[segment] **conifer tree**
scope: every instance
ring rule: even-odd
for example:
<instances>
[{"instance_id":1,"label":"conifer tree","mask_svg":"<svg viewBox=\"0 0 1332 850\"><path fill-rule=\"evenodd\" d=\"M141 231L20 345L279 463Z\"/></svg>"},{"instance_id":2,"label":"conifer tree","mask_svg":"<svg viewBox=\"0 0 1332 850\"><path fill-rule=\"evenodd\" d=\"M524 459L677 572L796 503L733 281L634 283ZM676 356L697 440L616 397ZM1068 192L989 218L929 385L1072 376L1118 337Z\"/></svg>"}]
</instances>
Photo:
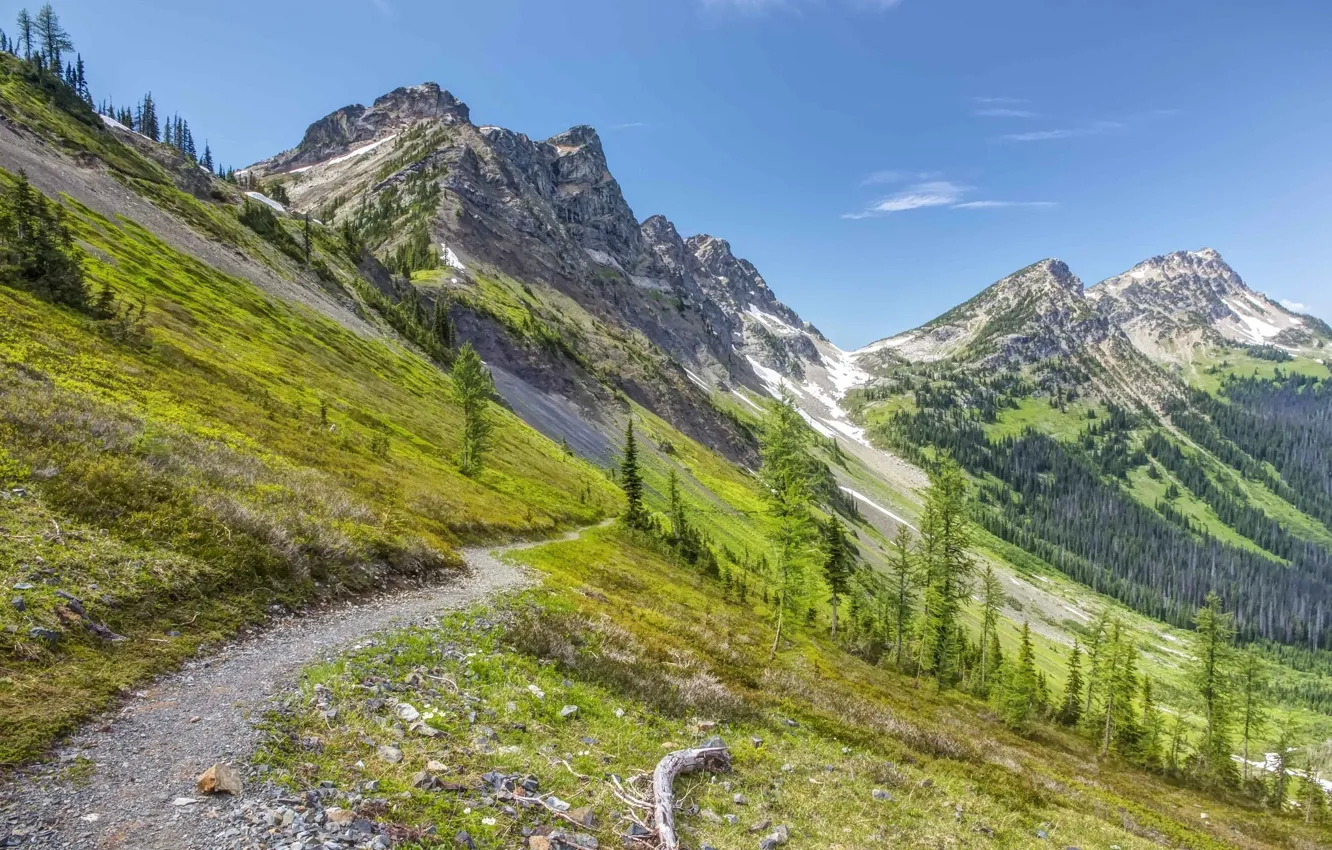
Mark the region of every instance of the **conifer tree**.
<instances>
[{"instance_id":1,"label":"conifer tree","mask_svg":"<svg viewBox=\"0 0 1332 850\"><path fill-rule=\"evenodd\" d=\"M0 282L30 291L48 301L81 309L88 306L88 296L80 255L72 234L64 221L62 207L48 200L32 187L23 171L19 171L12 189L0 186Z\"/></svg>"},{"instance_id":2,"label":"conifer tree","mask_svg":"<svg viewBox=\"0 0 1332 850\"><path fill-rule=\"evenodd\" d=\"M980 583L982 611L982 618L980 640L980 683L979 692L982 697L988 694L989 678L992 663L996 660L996 653L993 648L997 648L999 642L997 628L999 615L1004 603L1005 596L1001 582L992 565L987 562Z\"/></svg>"},{"instance_id":3,"label":"conifer tree","mask_svg":"<svg viewBox=\"0 0 1332 850\"><path fill-rule=\"evenodd\" d=\"M144 97L139 107L138 118L135 124L135 128L139 133L156 142L161 140L161 129L155 103L150 91Z\"/></svg>"},{"instance_id":4,"label":"conifer tree","mask_svg":"<svg viewBox=\"0 0 1332 850\"><path fill-rule=\"evenodd\" d=\"M1003 686L1000 701L1000 710L1005 723L1015 728L1023 726L1033 717L1039 701L1038 696L1039 687L1029 623L1024 621L1020 638L1019 651L1014 667L1009 670Z\"/></svg>"},{"instance_id":5,"label":"conifer tree","mask_svg":"<svg viewBox=\"0 0 1332 850\"><path fill-rule=\"evenodd\" d=\"M776 627L769 658L774 656L780 644L786 613L803 614L805 609L809 566L815 529L811 514L810 460L808 454L808 428L796 409L790 390L784 390L781 399L771 405L764 426L761 444L762 465L760 476L766 492L769 536L772 547L771 584L775 595Z\"/></svg>"},{"instance_id":6,"label":"conifer tree","mask_svg":"<svg viewBox=\"0 0 1332 850\"><path fill-rule=\"evenodd\" d=\"M941 687L951 687L960 678L962 659L958 650L959 616L962 604L970 594L969 582L973 567L968 549L972 538L967 513L967 487L964 473L953 458L945 456L931 475L922 522L923 558L926 573L924 619L921 632L923 661L926 671L934 674Z\"/></svg>"},{"instance_id":7,"label":"conifer tree","mask_svg":"<svg viewBox=\"0 0 1332 850\"><path fill-rule=\"evenodd\" d=\"M1082 696L1083 684L1081 670L1081 662L1082 652L1078 642L1075 638L1070 657L1068 670L1064 690L1064 697L1056 716L1058 722L1067 726L1076 726L1082 714Z\"/></svg>"},{"instance_id":8,"label":"conifer tree","mask_svg":"<svg viewBox=\"0 0 1332 850\"><path fill-rule=\"evenodd\" d=\"M85 66L80 53L76 54L75 77L75 89L77 94L84 99L91 108L92 104L92 97L87 84Z\"/></svg>"},{"instance_id":9,"label":"conifer tree","mask_svg":"<svg viewBox=\"0 0 1332 850\"><path fill-rule=\"evenodd\" d=\"M1320 782L1332 764L1332 739L1306 746L1303 762L1304 771L1302 777L1300 802L1306 824L1315 822L1322 823L1327 813L1327 796Z\"/></svg>"},{"instance_id":10,"label":"conifer tree","mask_svg":"<svg viewBox=\"0 0 1332 850\"><path fill-rule=\"evenodd\" d=\"M1250 645L1241 656L1237 672L1237 696L1242 746L1242 779L1247 783L1249 778L1250 758L1250 744L1252 737L1260 732L1267 719L1265 699L1266 680L1261 657L1256 647Z\"/></svg>"},{"instance_id":11,"label":"conifer tree","mask_svg":"<svg viewBox=\"0 0 1332 850\"><path fill-rule=\"evenodd\" d=\"M1151 770L1159 767L1161 758L1160 745L1164 721L1161 711L1157 708L1154 697L1151 679L1144 675L1142 685L1142 729L1138 752L1139 763Z\"/></svg>"},{"instance_id":12,"label":"conifer tree","mask_svg":"<svg viewBox=\"0 0 1332 850\"><path fill-rule=\"evenodd\" d=\"M489 447L489 436L494 427L489 411L489 401L494 392L493 377L469 342L463 348L453 366L451 376L455 400L462 408L464 418L462 445L459 457L459 468L465 475L474 476L483 469L485 453Z\"/></svg>"},{"instance_id":13,"label":"conifer tree","mask_svg":"<svg viewBox=\"0 0 1332 850\"><path fill-rule=\"evenodd\" d=\"M1099 688L1102 656L1101 649L1106 639L1110 617L1108 609L1101 609L1091 627L1092 637L1086 649L1086 654L1088 661L1088 672L1086 694L1082 714L1083 721L1091 722L1093 702Z\"/></svg>"},{"instance_id":14,"label":"conifer tree","mask_svg":"<svg viewBox=\"0 0 1332 850\"><path fill-rule=\"evenodd\" d=\"M1171 726L1170 740L1167 758L1167 768L1170 773L1177 776L1181 774L1185 756L1189 745L1188 738L1188 729L1183 712L1178 712L1174 716Z\"/></svg>"},{"instance_id":15,"label":"conifer tree","mask_svg":"<svg viewBox=\"0 0 1332 850\"><path fill-rule=\"evenodd\" d=\"M22 55L25 60L31 60L34 53L35 35L34 22L25 7L18 12L16 25L17 29L17 43L22 46Z\"/></svg>"},{"instance_id":16,"label":"conifer tree","mask_svg":"<svg viewBox=\"0 0 1332 850\"><path fill-rule=\"evenodd\" d=\"M855 544L848 540L845 528L836 516L830 516L822 528L824 549L823 566L824 579L829 588L832 611L831 631L833 639L837 638L839 602L847 595L856 557Z\"/></svg>"},{"instance_id":17,"label":"conifer tree","mask_svg":"<svg viewBox=\"0 0 1332 850\"><path fill-rule=\"evenodd\" d=\"M214 174L215 165L208 141L206 139L203 156L199 163L211 174Z\"/></svg>"},{"instance_id":18,"label":"conifer tree","mask_svg":"<svg viewBox=\"0 0 1332 850\"><path fill-rule=\"evenodd\" d=\"M1295 734L1287 721L1281 725L1275 747L1274 760L1271 766L1271 779L1268 800L1270 805L1279 812L1283 811L1289 798L1289 759Z\"/></svg>"},{"instance_id":19,"label":"conifer tree","mask_svg":"<svg viewBox=\"0 0 1332 850\"><path fill-rule=\"evenodd\" d=\"M1197 661L1192 678L1203 705L1205 726L1199 749L1199 770L1204 781L1210 784L1231 785L1237 777L1234 763L1231 757L1231 737L1233 726L1231 685L1232 643L1234 632L1231 615L1222 611L1219 595L1212 591L1194 618L1196 633L1195 641Z\"/></svg>"},{"instance_id":20,"label":"conifer tree","mask_svg":"<svg viewBox=\"0 0 1332 850\"><path fill-rule=\"evenodd\" d=\"M648 523L648 517L643 500L643 483L638 461L638 451L633 426L632 413L627 420L624 452L620 468L620 485L626 497L627 503L624 521L630 528L645 529Z\"/></svg>"},{"instance_id":21,"label":"conifer tree","mask_svg":"<svg viewBox=\"0 0 1332 850\"><path fill-rule=\"evenodd\" d=\"M901 670L907 628L914 614L918 573L913 551L913 541L911 529L903 523L898 525L887 567L888 582L895 647L895 665Z\"/></svg>"},{"instance_id":22,"label":"conifer tree","mask_svg":"<svg viewBox=\"0 0 1332 850\"><path fill-rule=\"evenodd\" d=\"M41 46L41 51L49 67L58 74L62 66L62 56L64 51L73 49L73 43L68 33L61 24L50 3L45 3L39 10L34 24Z\"/></svg>"}]
</instances>

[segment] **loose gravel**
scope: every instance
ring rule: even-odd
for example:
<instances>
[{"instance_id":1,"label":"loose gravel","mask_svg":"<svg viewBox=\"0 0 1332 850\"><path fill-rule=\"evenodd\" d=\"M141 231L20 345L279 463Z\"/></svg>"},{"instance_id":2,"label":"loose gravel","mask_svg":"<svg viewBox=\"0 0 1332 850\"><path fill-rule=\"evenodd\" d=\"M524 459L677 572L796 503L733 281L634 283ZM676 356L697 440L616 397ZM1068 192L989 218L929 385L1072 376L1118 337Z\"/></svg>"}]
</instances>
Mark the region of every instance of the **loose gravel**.
<instances>
[{"instance_id":1,"label":"loose gravel","mask_svg":"<svg viewBox=\"0 0 1332 850\"><path fill-rule=\"evenodd\" d=\"M526 571L501 559L504 553L541 544L523 543L496 548L471 548L462 553L468 570L450 584L389 594L379 598L283 619L254 637L197 660L133 696L119 711L89 724L66 742L49 762L20 773L0 787L0 847L145 850L177 850L235 845L218 837L229 828L239 807L252 809L257 798L279 798L275 788L247 788L244 803L226 796L205 797L196 793L195 780L218 760L244 764L259 740L254 721L262 717L269 700L292 684L306 665L331 658L377 632L432 622L444 610L461 608L526 583ZM79 769L93 761L92 771Z\"/></svg>"}]
</instances>

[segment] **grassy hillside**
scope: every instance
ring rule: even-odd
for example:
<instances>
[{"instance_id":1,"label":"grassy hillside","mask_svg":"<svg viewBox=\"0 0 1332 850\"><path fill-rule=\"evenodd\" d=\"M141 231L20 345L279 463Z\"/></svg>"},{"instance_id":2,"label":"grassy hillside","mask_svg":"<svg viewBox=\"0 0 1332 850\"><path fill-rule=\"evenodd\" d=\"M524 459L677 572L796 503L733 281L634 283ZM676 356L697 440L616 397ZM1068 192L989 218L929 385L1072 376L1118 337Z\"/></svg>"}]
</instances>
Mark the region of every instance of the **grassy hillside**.
<instances>
[{"instance_id":1,"label":"grassy hillside","mask_svg":"<svg viewBox=\"0 0 1332 850\"><path fill-rule=\"evenodd\" d=\"M548 825L594 836L606 847L620 842L629 808L613 794L612 773L636 788L663 753L720 733L736 755L732 774L683 778L677 790L690 808L681 814L686 843L728 849L750 848L775 826L786 825L795 846L842 848L881 846L1026 848L1036 846L1314 848L1323 840L1318 830L1245 804L1206 797L1098 758L1084 740L1051 729L1026 739L1001 726L984 703L866 664L822 639L802 634L768 663L771 623L761 604L741 602L637 537L614 528L521 554L546 580L543 588L500 607L447 618L435 629L385 636L373 646L310 672L289 711L274 715L262 758L278 781L297 789L326 780L345 790L364 780L378 780L377 796L395 800L385 819L407 826L432 825L444 837L465 829L480 848L515 846L525 828ZM483 773L535 775L541 793L592 811L594 826L574 826L542 809L485 802ZM362 682L384 682L385 692L421 711L444 736L425 739L392 723L393 704L369 703ZM461 790L439 792L413 788L414 779L433 760L437 779ZM405 757L394 765L376 757L379 745L398 747ZM331 709L347 721L330 730L320 713ZM578 706L572 718L560 715L565 705Z\"/></svg>"},{"instance_id":2,"label":"grassy hillside","mask_svg":"<svg viewBox=\"0 0 1332 850\"><path fill-rule=\"evenodd\" d=\"M603 475L501 411L492 466L476 480L462 477L453 466L461 420L442 370L383 327L377 336L359 335L321 315L278 299L177 251L129 220L108 220L69 198L64 201L94 292L108 286L135 320L98 320L0 286L0 306L7 320L0 329L0 467L10 494L4 504L0 578L7 587L28 584L0 614L2 763L36 754L56 733L125 686L253 619L274 601L293 605L452 567L452 547L465 540L534 534L589 523L615 509L617 497ZM129 640L106 642L73 621L57 590L77 596L89 617ZM49 629L61 635L55 645L32 630Z\"/></svg>"}]
</instances>

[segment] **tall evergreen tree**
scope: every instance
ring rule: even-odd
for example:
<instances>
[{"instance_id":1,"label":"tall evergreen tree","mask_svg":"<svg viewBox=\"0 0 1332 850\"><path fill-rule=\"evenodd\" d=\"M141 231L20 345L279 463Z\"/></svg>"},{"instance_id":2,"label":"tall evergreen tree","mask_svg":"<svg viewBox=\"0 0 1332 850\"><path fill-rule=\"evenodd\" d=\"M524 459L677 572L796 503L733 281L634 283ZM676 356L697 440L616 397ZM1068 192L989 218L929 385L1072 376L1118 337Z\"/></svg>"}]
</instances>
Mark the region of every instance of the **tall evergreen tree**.
<instances>
[{"instance_id":1,"label":"tall evergreen tree","mask_svg":"<svg viewBox=\"0 0 1332 850\"><path fill-rule=\"evenodd\" d=\"M959 617L962 605L969 595L973 562L968 551L971 541L965 475L955 461L946 455L931 475L921 529L924 566L926 572L924 620L921 631L923 660L926 671L934 674L941 687L950 687L960 678L962 659L959 649Z\"/></svg>"},{"instance_id":2,"label":"tall evergreen tree","mask_svg":"<svg viewBox=\"0 0 1332 850\"><path fill-rule=\"evenodd\" d=\"M19 171L12 189L0 182L0 282L30 291L48 301L82 309L88 306L88 293L84 277L80 253L64 220L62 207L49 201L32 187L23 171Z\"/></svg>"},{"instance_id":3,"label":"tall evergreen tree","mask_svg":"<svg viewBox=\"0 0 1332 850\"><path fill-rule=\"evenodd\" d=\"M643 481L639 467L638 452L631 412L626 426L624 454L620 466L620 485L626 497L627 505L624 520L629 527L639 529L647 528L648 516L643 499Z\"/></svg>"},{"instance_id":4,"label":"tall evergreen tree","mask_svg":"<svg viewBox=\"0 0 1332 850\"><path fill-rule=\"evenodd\" d=\"M35 26L41 47L41 52L49 67L58 74L62 66L62 56L65 50L72 50L74 46L69 34L62 26L50 3L45 3L39 10L35 22Z\"/></svg>"},{"instance_id":5,"label":"tall evergreen tree","mask_svg":"<svg viewBox=\"0 0 1332 850\"><path fill-rule=\"evenodd\" d=\"M1138 750L1138 762L1149 769L1159 769L1161 758L1161 739L1164 723L1163 715L1156 705L1151 679L1144 675L1142 683L1142 730Z\"/></svg>"},{"instance_id":6,"label":"tall evergreen tree","mask_svg":"<svg viewBox=\"0 0 1332 850\"><path fill-rule=\"evenodd\" d=\"M1178 712L1174 715L1171 725L1169 748L1167 754L1167 769L1170 774L1177 776L1181 774L1189 744L1188 739L1188 726L1183 712Z\"/></svg>"},{"instance_id":7,"label":"tall evergreen tree","mask_svg":"<svg viewBox=\"0 0 1332 850\"><path fill-rule=\"evenodd\" d=\"M1300 799L1306 825L1315 822L1321 823L1326 819L1327 809L1327 795L1321 783L1324 776L1332 765L1332 739L1317 743L1312 743L1305 748Z\"/></svg>"},{"instance_id":8,"label":"tall evergreen tree","mask_svg":"<svg viewBox=\"0 0 1332 850\"><path fill-rule=\"evenodd\" d=\"M451 376L455 400L461 406L464 417L462 443L458 461L460 470L466 475L473 476L480 472L484 464L484 456L489 447L489 437L494 427L489 410L490 397L494 394L493 377L469 342L463 348L453 366Z\"/></svg>"},{"instance_id":9,"label":"tall evergreen tree","mask_svg":"<svg viewBox=\"0 0 1332 850\"><path fill-rule=\"evenodd\" d=\"M1231 684L1234 628L1231 615L1222 611L1220 597L1212 591L1194 618L1196 631L1195 644L1196 665L1192 677L1203 706L1205 726L1199 749L1199 771L1203 780L1209 784L1231 785L1237 777L1237 771L1231 758L1233 721Z\"/></svg>"},{"instance_id":10,"label":"tall evergreen tree","mask_svg":"<svg viewBox=\"0 0 1332 850\"><path fill-rule=\"evenodd\" d=\"M991 666L997 659L997 649L999 642L997 629L999 616L1004 603L1005 595L1001 581L992 564L987 562L980 582L982 613L980 641L980 674L979 692L982 697L988 694Z\"/></svg>"},{"instance_id":11,"label":"tall evergreen tree","mask_svg":"<svg viewBox=\"0 0 1332 850\"><path fill-rule=\"evenodd\" d=\"M1068 671L1065 683L1063 700L1056 714L1057 721L1066 726L1076 726L1082 714L1082 696L1083 684L1081 670L1082 651L1078 642L1075 638L1070 657Z\"/></svg>"},{"instance_id":12,"label":"tall evergreen tree","mask_svg":"<svg viewBox=\"0 0 1332 850\"><path fill-rule=\"evenodd\" d=\"M824 579L829 588L832 611L831 631L833 639L837 638L839 603L847 595L856 558L855 544L848 539L846 529L836 516L830 516L822 526L824 551L823 556L823 569Z\"/></svg>"},{"instance_id":13,"label":"tall evergreen tree","mask_svg":"<svg viewBox=\"0 0 1332 850\"><path fill-rule=\"evenodd\" d=\"M215 164L208 141L206 139L203 156L199 163L212 175L215 169Z\"/></svg>"},{"instance_id":14,"label":"tall evergreen tree","mask_svg":"<svg viewBox=\"0 0 1332 850\"><path fill-rule=\"evenodd\" d=\"M1289 761L1294 739L1294 731L1288 721L1280 726L1271 765L1271 778L1268 797L1269 804L1279 812L1284 810L1289 799L1289 782L1290 766Z\"/></svg>"},{"instance_id":15,"label":"tall evergreen tree","mask_svg":"<svg viewBox=\"0 0 1332 850\"><path fill-rule=\"evenodd\" d=\"M1031 639L1029 623L1024 621L1021 634L1017 659L1005 678L1000 697L1000 710L1005 723L1013 727L1022 727L1034 716L1038 703L1038 678L1035 663L1034 647Z\"/></svg>"},{"instance_id":16,"label":"tall evergreen tree","mask_svg":"<svg viewBox=\"0 0 1332 850\"><path fill-rule=\"evenodd\" d=\"M135 128L139 133L156 142L161 140L161 128L157 114L156 105L150 91L144 97L140 105Z\"/></svg>"},{"instance_id":17,"label":"tall evergreen tree","mask_svg":"<svg viewBox=\"0 0 1332 850\"><path fill-rule=\"evenodd\" d=\"M16 24L17 28L17 42L22 48L22 55L25 60L30 60L34 54L36 35L33 21L27 9L23 8L18 12Z\"/></svg>"},{"instance_id":18,"label":"tall evergreen tree","mask_svg":"<svg viewBox=\"0 0 1332 850\"><path fill-rule=\"evenodd\" d=\"M1085 701L1081 715L1084 722L1091 723L1093 702L1099 688L1103 646L1107 636L1110 619L1109 610L1102 608L1091 625L1091 639L1085 650L1088 662L1088 671Z\"/></svg>"},{"instance_id":19,"label":"tall evergreen tree","mask_svg":"<svg viewBox=\"0 0 1332 850\"><path fill-rule=\"evenodd\" d=\"M1266 679L1261 656L1256 647L1250 645L1241 656L1237 672L1237 697L1242 745L1242 778L1247 784L1250 767L1250 743L1254 735L1260 733L1267 720L1265 693L1266 689Z\"/></svg>"},{"instance_id":20,"label":"tall evergreen tree","mask_svg":"<svg viewBox=\"0 0 1332 850\"><path fill-rule=\"evenodd\" d=\"M772 551L770 576L776 610L776 628L769 658L774 657L779 646L787 612L802 616L807 599L808 569L812 554L815 529L811 514L810 459L808 453L808 427L795 408L794 400L789 391L784 390L781 399L771 404L764 425L761 443L762 466L760 476L766 492L768 525Z\"/></svg>"},{"instance_id":21,"label":"tall evergreen tree","mask_svg":"<svg viewBox=\"0 0 1332 850\"><path fill-rule=\"evenodd\" d=\"M914 614L917 591L918 570L913 551L913 541L911 529L902 522L897 529L887 567L888 584L887 593L890 599L895 651L895 665L901 670L904 654L906 632Z\"/></svg>"}]
</instances>

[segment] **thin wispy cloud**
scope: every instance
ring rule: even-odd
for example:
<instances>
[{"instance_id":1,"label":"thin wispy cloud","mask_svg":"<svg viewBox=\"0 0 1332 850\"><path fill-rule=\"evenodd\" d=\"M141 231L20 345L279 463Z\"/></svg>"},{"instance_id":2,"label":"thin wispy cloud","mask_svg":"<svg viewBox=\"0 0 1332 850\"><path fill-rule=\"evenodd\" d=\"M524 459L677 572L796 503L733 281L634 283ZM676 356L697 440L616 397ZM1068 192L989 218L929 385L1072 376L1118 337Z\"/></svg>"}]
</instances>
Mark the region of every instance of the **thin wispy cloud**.
<instances>
[{"instance_id":1,"label":"thin wispy cloud","mask_svg":"<svg viewBox=\"0 0 1332 850\"><path fill-rule=\"evenodd\" d=\"M1029 142L1046 141L1097 135L1110 131L1125 128L1125 123L1118 121L1098 121L1083 126L1067 128L1062 128L1016 133L1005 134L998 137L999 142Z\"/></svg>"},{"instance_id":2,"label":"thin wispy cloud","mask_svg":"<svg viewBox=\"0 0 1332 850\"><path fill-rule=\"evenodd\" d=\"M381 14L390 17L393 15L393 9L389 1L390 0L368 0Z\"/></svg>"},{"instance_id":3,"label":"thin wispy cloud","mask_svg":"<svg viewBox=\"0 0 1332 850\"><path fill-rule=\"evenodd\" d=\"M1021 105L1030 103L1029 99L1013 97L977 97L972 99L979 104L1001 106L1006 106Z\"/></svg>"},{"instance_id":4,"label":"thin wispy cloud","mask_svg":"<svg viewBox=\"0 0 1332 850\"><path fill-rule=\"evenodd\" d=\"M781 10L798 10L819 5L822 0L699 0L701 6L706 10L722 12L728 11L752 14L759 14ZM867 11L876 12L888 10L900 5L903 0L841 0L841 5Z\"/></svg>"},{"instance_id":5,"label":"thin wispy cloud","mask_svg":"<svg viewBox=\"0 0 1332 850\"><path fill-rule=\"evenodd\" d=\"M983 209L1006 208L1049 208L1058 206L1058 202L1048 201L1017 201L995 200L977 200L955 204L950 208L955 209Z\"/></svg>"},{"instance_id":6,"label":"thin wispy cloud","mask_svg":"<svg viewBox=\"0 0 1332 850\"><path fill-rule=\"evenodd\" d=\"M625 130L630 129L643 128L651 126L648 122L638 121L634 121L611 125L609 129L614 130Z\"/></svg>"},{"instance_id":7,"label":"thin wispy cloud","mask_svg":"<svg viewBox=\"0 0 1332 850\"><path fill-rule=\"evenodd\" d=\"M1302 303L1282 298L1279 302L1282 306L1291 311L1299 313L1308 313L1308 306Z\"/></svg>"},{"instance_id":8,"label":"thin wispy cloud","mask_svg":"<svg viewBox=\"0 0 1332 850\"><path fill-rule=\"evenodd\" d=\"M1027 201L996 199L967 199L977 191L976 187L951 180L937 179L938 173L926 173L886 170L872 173L863 181L862 185L904 182L913 180L894 193L881 198L859 211L842 214L842 219L855 220L873 218L925 208L974 209L1024 208L1045 208L1057 206L1057 201Z\"/></svg>"},{"instance_id":9,"label":"thin wispy cloud","mask_svg":"<svg viewBox=\"0 0 1332 850\"><path fill-rule=\"evenodd\" d=\"M975 111L974 115L982 117L1009 118L1034 118L1039 116L1039 113L1030 110L1007 107L986 107Z\"/></svg>"},{"instance_id":10,"label":"thin wispy cloud","mask_svg":"<svg viewBox=\"0 0 1332 850\"><path fill-rule=\"evenodd\" d=\"M928 181L939 177L938 172L915 172L903 170L882 170L869 173L861 182L861 186L885 185L909 181Z\"/></svg>"},{"instance_id":11,"label":"thin wispy cloud","mask_svg":"<svg viewBox=\"0 0 1332 850\"><path fill-rule=\"evenodd\" d=\"M908 186L896 193L881 199L860 212L843 214L842 218L856 220L922 208L948 206L958 203L971 188L967 186L948 181L928 181Z\"/></svg>"}]
</instances>

